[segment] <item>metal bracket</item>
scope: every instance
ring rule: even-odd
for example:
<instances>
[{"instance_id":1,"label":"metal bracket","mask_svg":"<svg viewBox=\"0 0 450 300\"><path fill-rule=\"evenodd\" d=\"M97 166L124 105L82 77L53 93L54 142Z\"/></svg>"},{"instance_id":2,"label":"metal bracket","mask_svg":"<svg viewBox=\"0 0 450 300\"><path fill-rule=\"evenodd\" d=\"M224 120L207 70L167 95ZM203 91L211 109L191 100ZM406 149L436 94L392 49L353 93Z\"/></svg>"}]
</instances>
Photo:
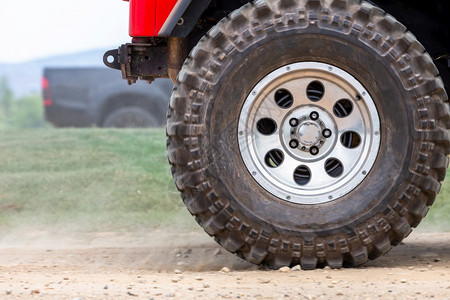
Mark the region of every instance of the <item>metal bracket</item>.
<instances>
[{"instance_id":1,"label":"metal bracket","mask_svg":"<svg viewBox=\"0 0 450 300\"><path fill-rule=\"evenodd\" d=\"M139 78L146 81L151 82L156 78L161 78L168 77L167 46L165 45L145 44L133 43L122 44L118 49L107 51L103 57L103 61L106 66L110 68L117 69L122 71L122 77L127 80L129 84L135 83Z\"/></svg>"}]
</instances>

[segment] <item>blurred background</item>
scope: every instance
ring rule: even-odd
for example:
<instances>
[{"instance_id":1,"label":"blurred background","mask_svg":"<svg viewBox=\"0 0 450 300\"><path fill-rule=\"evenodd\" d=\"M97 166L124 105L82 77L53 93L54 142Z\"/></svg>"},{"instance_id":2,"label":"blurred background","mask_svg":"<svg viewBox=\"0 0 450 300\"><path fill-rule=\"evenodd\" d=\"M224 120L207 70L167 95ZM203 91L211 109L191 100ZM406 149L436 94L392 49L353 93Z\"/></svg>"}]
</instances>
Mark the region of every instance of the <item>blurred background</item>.
<instances>
[{"instance_id":1,"label":"blurred background","mask_svg":"<svg viewBox=\"0 0 450 300\"><path fill-rule=\"evenodd\" d=\"M110 70L103 65L103 53L131 40L128 34L128 2L117 0L22 0L3 3L0 13L0 147L0 245L7 246L17 243L33 243L51 238L60 241L80 238L95 239L104 232L140 234L144 231L181 223L186 230L197 229L174 187L165 152L165 116L172 85L169 80L158 80L150 85L144 82L130 86L121 78L120 71ZM135 127L126 129L104 128L102 127Z\"/></svg>"},{"instance_id":2,"label":"blurred background","mask_svg":"<svg viewBox=\"0 0 450 300\"><path fill-rule=\"evenodd\" d=\"M99 0L92 1L84 0L69 0L65 1L45 0L36 1L25 0L23 1L9 1L3 4L0 13L0 39L2 46L0 50L0 90L2 110L0 117L0 127L8 126L29 127L44 126L43 122L38 120L28 121L28 124L17 115L15 109L28 110L29 117L39 118L40 103L35 103L38 96L41 92L41 84L44 67L99 67L103 68L102 59L103 52L121 42L130 40L127 33L128 3L121 1ZM16 102L27 102L20 105Z\"/></svg>"},{"instance_id":3,"label":"blurred background","mask_svg":"<svg viewBox=\"0 0 450 300\"><path fill-rule=\"evenodd\" d=\"M128 33L128 2L117 0L78 0L59 1L51 0L34 1L26 0L6 3L0 12L0 38L2 44L0 54L0 128L28 128L45 127L50 123L57 127L154 127L163 125L165 110L172 86L169 80L161 80L151 86L140 82L133 88L128 86L121 78L119 71L109 70L103 65L102 58L104 52L130 40Z\"/></svg>"}]
</instances>

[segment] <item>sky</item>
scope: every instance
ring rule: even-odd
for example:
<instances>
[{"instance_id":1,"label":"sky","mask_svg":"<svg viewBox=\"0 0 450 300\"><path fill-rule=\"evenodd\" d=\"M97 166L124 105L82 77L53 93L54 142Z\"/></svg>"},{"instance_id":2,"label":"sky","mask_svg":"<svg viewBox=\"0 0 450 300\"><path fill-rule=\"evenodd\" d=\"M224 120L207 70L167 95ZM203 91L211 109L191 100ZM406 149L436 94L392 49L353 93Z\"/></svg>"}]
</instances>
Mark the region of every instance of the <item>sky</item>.
<instances>
[{"instance_id":1,"label":"sky","mask_svg":"<svg viewBox=\"0 0 450 300\"><path fill-rule=\"evenodd\" d=\"M23 62L55 55L74 53L94 49L112 49L131 40L128 34L128 15L129 3L121 0L8 0L3 2L0 8L0 63L14 63Z\"/></svg>"}]
</instances>

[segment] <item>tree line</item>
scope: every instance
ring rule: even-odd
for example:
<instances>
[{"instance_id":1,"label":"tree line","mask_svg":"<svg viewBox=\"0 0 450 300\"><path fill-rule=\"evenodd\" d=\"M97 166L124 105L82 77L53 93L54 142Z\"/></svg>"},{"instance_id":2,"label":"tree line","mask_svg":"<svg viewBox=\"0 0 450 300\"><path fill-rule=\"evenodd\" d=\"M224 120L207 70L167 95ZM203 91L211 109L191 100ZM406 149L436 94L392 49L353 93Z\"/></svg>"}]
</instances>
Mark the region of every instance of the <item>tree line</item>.
<instances>
[{"instance_id":1,"label":"tree line","mask_svg":"<svg viewBox=\"0 0 450 300\"><path fill-rule=\"evenodd\" d=\"M6 77L2 77L0 80L0 130L7 129L15 129L40 128L50 126L45 122L44 113L42 102L42 96L38 93L27 95L19 98L15 96Z\"/></svg>"}]
</instances>

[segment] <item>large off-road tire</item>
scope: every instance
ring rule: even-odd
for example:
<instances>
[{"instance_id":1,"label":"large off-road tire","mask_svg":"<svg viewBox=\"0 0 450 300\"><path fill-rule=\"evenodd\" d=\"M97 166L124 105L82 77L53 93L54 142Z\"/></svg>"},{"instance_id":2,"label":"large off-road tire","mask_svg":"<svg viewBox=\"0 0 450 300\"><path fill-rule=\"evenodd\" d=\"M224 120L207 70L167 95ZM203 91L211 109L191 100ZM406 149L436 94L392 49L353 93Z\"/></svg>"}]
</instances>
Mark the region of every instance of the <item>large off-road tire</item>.
<instances>
[{"instance_id":1,"label":"large off-road tire","mask_svg":"<svg viewBox=\"0 0 450 300\"><path fill-rule=\"evenodd\" d=\"M146 109L135 106L128 106L124 107L120 107L108 115L103 123L103 127L126 128L143 128L154 127L159 125L157 119L149 112Z\"/></svg>"},{"instance_id":2,"label":"large off-road tire","mask_svg":"<svg viewBox=\"0 0 450 300\"><path fill-rule=\"evenodd\" d=\"M262 0L244 6L217 24L194 48L181 70L170 103L167 128L168 154L176 184L188 209L207 233L228 250L254 263L267 265L273 268L300 264L304 270L328 265L334 268L359 265L385 253L404 239L426 214L438 193L448 165L450 116L447 95L433 61L413 35L389 14L365 2L338 0Z\"/></svg>"}]
</instances>

